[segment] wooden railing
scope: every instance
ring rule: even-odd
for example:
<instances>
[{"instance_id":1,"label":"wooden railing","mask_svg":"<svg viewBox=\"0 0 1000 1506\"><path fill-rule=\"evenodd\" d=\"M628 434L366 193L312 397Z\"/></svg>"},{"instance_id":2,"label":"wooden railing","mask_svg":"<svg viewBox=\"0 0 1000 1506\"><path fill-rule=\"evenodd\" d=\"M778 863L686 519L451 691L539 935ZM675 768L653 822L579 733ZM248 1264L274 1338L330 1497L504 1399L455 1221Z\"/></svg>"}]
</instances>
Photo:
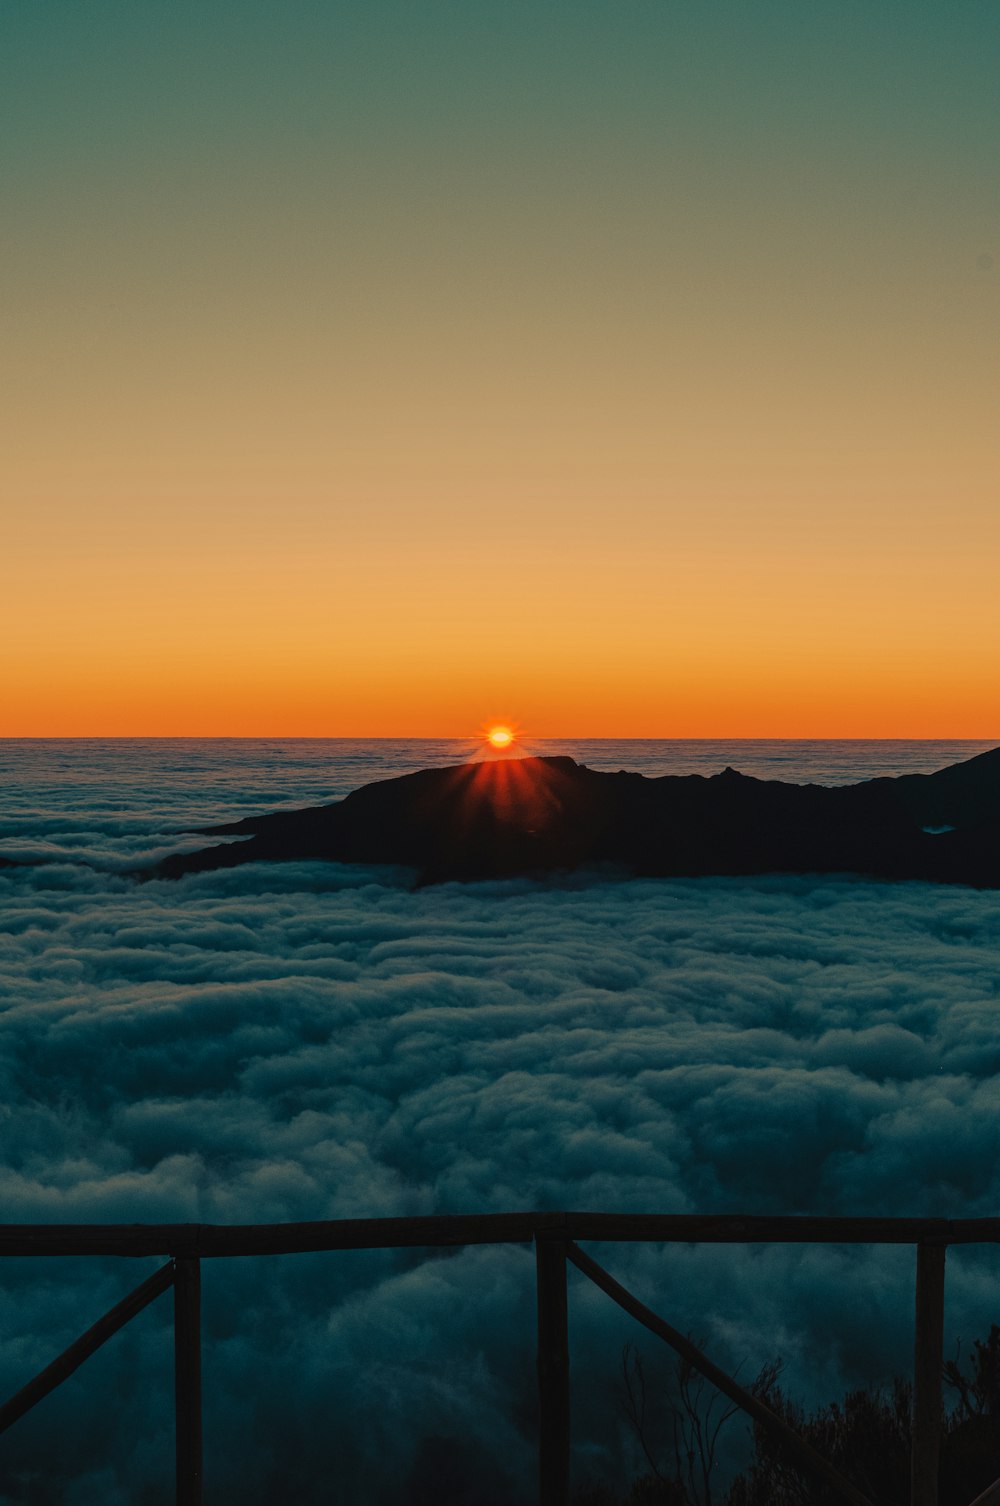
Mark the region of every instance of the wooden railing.
<instances>
[{"instance_id":1,"label":"wooden railing","mask_svg":"<svg viewBox=\"0 0 1000 1506\"><path fill-rule=\"evenodd\" d=\"M370 1219L271 1225L0 1225L0 1256L169 1256L169 1262L130 1293L0 1408L1 1433L54 1389L123 1326L169 1288L174 1296L176 1499L179 1506L200 1506L202 1495L200 1261L205 1258L347 1250L534 1243L537 1279L540 1506L565 1506L569 1498L570 1414L567 1262L575 1266L630 1315L663 1340L783 1445L798 1468L837 1498L856 1506L871 1506L865 1495L752 1393L713 1363L697 1346L638 1299L579 1246L579 1242L909 1244L916 1249L915 1345L911 1506L938 1506L945 1253L949 1244L1000 1243L1000 1219L941 1220L935 1219L718 1216L567 1213L508 1214ZM1000 1506L1000 1479L970 1505Z\"/></svg>"}]
</instances>

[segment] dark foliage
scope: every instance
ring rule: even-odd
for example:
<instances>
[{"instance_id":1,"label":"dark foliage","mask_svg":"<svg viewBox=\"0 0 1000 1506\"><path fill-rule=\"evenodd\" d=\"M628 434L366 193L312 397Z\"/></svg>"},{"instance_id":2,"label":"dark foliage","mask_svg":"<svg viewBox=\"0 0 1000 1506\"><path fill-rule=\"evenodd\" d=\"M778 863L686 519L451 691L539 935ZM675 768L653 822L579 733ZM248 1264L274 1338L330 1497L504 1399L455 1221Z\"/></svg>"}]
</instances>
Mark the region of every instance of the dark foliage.
<instances>
[{"instance_id":1,"label":"dark foliage","mask_svg":"<svg viewBox=\"0 0 1000 1506\"><path fill-rule=\"evenodd\" d=\"M807 1416L783 1395L776 1381L762 1398L878 1506L891 1506L908 1498L911 1433L911 1386L898 1376L888 1391L857 1391ZM964 1506L1000 1476L1000 1327L993 1325L987 1339L975 1342L965 1366L960 1354L944 1366L944 1379L954 1399L947 1401L942 1418L940 1506ZM750 1469L732 1484L726 1506L828 1506L835 1506L834 1498L789 1467L780 1449L759 1427L754 1427L755 1457Z\"/></svg>"},{"instance_id":2,"label":"dark foliage","mask_svg":"<svg viewBox=\"0 0 1000 1506\"><path fill-rule=\"evenodd\" d=\"M768 1406L875 1503L897 1503L908 1498L911 1387L898 1377L888 1392L857 1390L807 1416L775 1384L763 1397ZM754 1428L755 1458L749 1470L732 1484L726 1506L829 1506L840 1506L835 1494L802 1477L788 1462L783 1449L758 1426Z\"/></svg>"},{"instance_id":3,"label":"dark foliage","mask_svg":"<svg viewBox=\"0 0 1000 1506\"><path fill-rule=\"evenodd\" d=\"M878 1506L895 1506L909 1498L912 1394L910 1382L897 1376L887 1390L852 1390L840 1400L807 1414L784 1394L779 1384L780 1365L772 1364L762 1371L751 1389ZM625 1410L651 1467L623 1496L599 1487L577 1494L573 1506L710 1506L719 1418L706 1413L706 1394L688 1384L665 1402L668 1411L686 1419L688 1429L678 1428L663 1463L650 1448L648 1431L651 1408L640 1361L623 1359ZM975 1341L965 1359L960 1351L944 1366L945 1400L942 1416L940 1506L965 1506L1000 1477L1000 1327L994 1325L986 1339ZM760 1426L754 1425L754 1460L726 1491L714 1496L726 1506L840 1506L830 1491L803 1477L789 1462L781 1446ZM707 1470L684 1468L698 1439L713 1439Z\"/></svg>"}]
</instances>

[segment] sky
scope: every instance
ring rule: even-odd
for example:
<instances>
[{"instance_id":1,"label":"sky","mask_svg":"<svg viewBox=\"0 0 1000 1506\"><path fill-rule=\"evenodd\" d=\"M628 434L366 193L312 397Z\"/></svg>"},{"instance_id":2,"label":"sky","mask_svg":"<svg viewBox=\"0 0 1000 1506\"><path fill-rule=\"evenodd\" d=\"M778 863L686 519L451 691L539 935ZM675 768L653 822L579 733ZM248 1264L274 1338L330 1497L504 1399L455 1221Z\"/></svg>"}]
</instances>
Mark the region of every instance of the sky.
<instances>
[{"instance_id":1,"label":"sky","mask_svg":"<svg viewBox=\"0 0 1000 1506\"><path fill-rule=\"evenodd\" d=\"M739 4L409 1L107 0L0 0L0 364L4 433L0 453L0 735L464 736L492 719L508 718L534 736L993 737L997 732L1000 517L995 423L1000 395L1000 14L991 0Z\"/></svg>"}]
</instances>

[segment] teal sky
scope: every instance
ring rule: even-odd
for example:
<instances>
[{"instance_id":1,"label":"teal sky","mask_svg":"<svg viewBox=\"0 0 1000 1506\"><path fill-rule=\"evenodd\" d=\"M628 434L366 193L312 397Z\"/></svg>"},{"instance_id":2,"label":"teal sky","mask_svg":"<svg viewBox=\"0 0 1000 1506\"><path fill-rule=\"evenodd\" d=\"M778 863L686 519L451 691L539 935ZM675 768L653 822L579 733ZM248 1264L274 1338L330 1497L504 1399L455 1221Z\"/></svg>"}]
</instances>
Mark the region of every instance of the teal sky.
<instances>
[{"instance_id":1,"label":"teal sky","mask_svg":"<svg viewBox=\"0 0 1000 1506\"><path fill-rule=\"evenodd\" d=\"M470 573L555 645L549 685L564 686L569 641L588 643L594 597L645 658L629 710L601 684L611 731L640 726L638 691L684 624L644 606L665 574L705 610L703 677L720 673L715 643L747 630L759 689L780 721L805 671L776 663L783 623L835 592L850 614L852 647L838 660L835 611L815 612L804 641L845 698L865 641L892 645L869 688L872 708L905 681L891 731L977 734L975 709L998 689L975 645L1000 626L976 600L998 546L995 417L1000 397L1000 10L995 3L331 3L0 3L0 193L4 202L2 376L11 431L0 487L12 500L8 531L17 589L53 599L53 634L99 605L100 626L72 673L98 682L117 628L105 603L128 598L138 573L197 604L208 574L237 562L246 580L280 558L295 600L316 602L281 644L298 661L375 602L372 676L391 700L391 643L413 640L418 580L433 582L424 653L468 695L472 668L445 655L448 624L467 615ZM942 690L899 656L928 657L926 599L946 563L939 644L966 659L968 682L945 727L921 722L920 707ZM509 625L480 631L485 695L491 704L516 700L530 648ZM260 650L235 598L218 675ZM311 565L350 557L339 618ZM51 643L25 675L18 726L34 726L31 681L55 673ZM700 728L690 689L664 670L655 693L693 708L678 732ZM167 641L151 637L147 649L167 681L184 677ZM546 698L541 680L527 698L535 721ZM275 701L276 729L296 719Z\"/></svg>"},{"instance_id":2,"label":"teal sky","mask_svg":"<svg viewBox=\"0 0 1000 1506\"><path fill-rule=\"evenodd\" d=\"M458 163L478 146L518 144L537 164L577 161L594 147L647 149L696 144L708 159L723 146L738 160L773 145L824 148L848 175L868 160L923 161L927 177L945 161L988 172L995 162L997 118L994 90L1000 17L991 3L780 3L689 5L658 3L439 4L235 3L49 3L4 2L3 74L10 162L67 169L74 154L82 164L97 147L119 163L156 156L195 168L230 150L244 162L279 157L285 148L346 146L344 129L377 158L383 150L403 164L405 142Z\"/></svg>"}]
</instances>

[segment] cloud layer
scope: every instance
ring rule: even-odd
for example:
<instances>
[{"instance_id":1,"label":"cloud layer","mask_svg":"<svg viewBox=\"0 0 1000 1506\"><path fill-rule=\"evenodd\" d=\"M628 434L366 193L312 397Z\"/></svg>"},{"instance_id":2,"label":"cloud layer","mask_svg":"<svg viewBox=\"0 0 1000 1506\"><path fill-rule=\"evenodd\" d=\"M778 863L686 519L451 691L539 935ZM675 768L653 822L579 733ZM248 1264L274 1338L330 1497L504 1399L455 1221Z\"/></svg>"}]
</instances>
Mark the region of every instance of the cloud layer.
<instances>
[{"instance_id":1,"label":"cloud layer","mask_svg":"<svg viewBox=\"0 0 1000 1506\"><path fill-rule=\"evenodd\" d=\"M1000 985L1000 897L971 891L822 879L449 886L415 892L393 875L322 865L262 866L147 886L67 862L0 874L4 1219L253 1221L533 1208L988 1215L1000 1206L997 997ZM414 1500L449 1438L492 1460L498 1500L517 1500L530 1489L533 1391L533 1261L525 1249L478 1249L438 1259L386 1254L223 1262L205 1272L208 1478L214 1500L270 1501L293 1453L303 1462L290 1481L303 1502L328 1500L334 1470L348 1501ZM825 1399L848 1379L875 1378L908 1363L913 1258L907 1251L607 1249L594 1252L676 1323L699 1332L722 1362L750 1367L779 1351L803 1394ZM3 1502L159 1501L169 1496L169 1310L153 1309L9 1437ZM147 1270L146 1262L17 1262L7 1274L0 1325L0 1388L10 1393ZM637 1336L597 1291L574 1283L572 1298L578 1468L600 1474L629 1464L612 1389L621 1343ZM949 1330L970 1337L991 1321L989 1252L950 1257ZM55 1464L45 1442L55 1421L62 1441ZM98 1414L110 1394L118 1411L113 1429Z\"/></svg>"}]
</instances>

